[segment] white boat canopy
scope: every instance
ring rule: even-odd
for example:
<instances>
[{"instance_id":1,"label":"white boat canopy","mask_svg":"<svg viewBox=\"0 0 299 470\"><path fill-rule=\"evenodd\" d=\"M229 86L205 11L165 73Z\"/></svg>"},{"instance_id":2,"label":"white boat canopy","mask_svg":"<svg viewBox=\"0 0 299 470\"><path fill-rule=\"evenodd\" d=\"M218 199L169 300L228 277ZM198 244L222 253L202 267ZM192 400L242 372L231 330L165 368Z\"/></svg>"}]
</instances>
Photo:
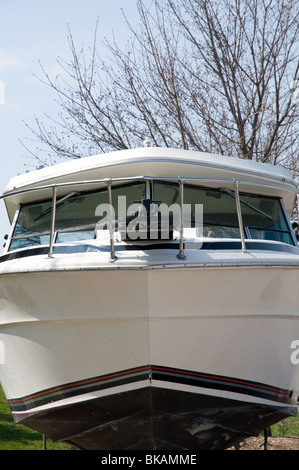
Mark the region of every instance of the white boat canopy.
<instances>
[{"instance_id":1,"label":"white boat canopy","mask_svg":"<svg viewBox=\"0 0 299 470\"><path fill-rule=\"evenodd\" d=\"M112 179L116 184L124 180L148 178L174 179L183 178L188 182L203 186L214 187L231 188L234 181L240 181L240 189L244 192L280 197L283 201L289 216L292 212L296 193L296 185L288 171L281 166L261 163L238 158L186 150L168 148L148 147L138 148L112 152L68 161L13 177L3 192L2 198L4 198L9 218L11 222L16 210L23 204L52 197L52 186L56 185L58 194L62 196L73 189L78 189L78 183L81 191L98 188L105 185L108 180Z\"/></svg>"}]
</instances>

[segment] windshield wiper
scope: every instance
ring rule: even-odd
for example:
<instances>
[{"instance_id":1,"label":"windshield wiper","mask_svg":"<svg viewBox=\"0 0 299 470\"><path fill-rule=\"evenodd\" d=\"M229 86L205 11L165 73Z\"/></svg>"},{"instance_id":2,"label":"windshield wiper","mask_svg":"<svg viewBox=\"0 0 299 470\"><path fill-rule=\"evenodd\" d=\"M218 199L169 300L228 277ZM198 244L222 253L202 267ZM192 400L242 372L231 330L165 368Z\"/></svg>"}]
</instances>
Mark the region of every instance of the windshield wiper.
<instances>
[{"instance_id":1,"label":"windshield wiper","mask_svg":"<svg viewBox=\"0 0 299 470\"><path fill-rule=\"evenodd\" d=\"M57 201L56 203L56 207L72 196L80 194L77 192L72 192ZM34 222L36 222L50 213L51 213L52 209L52 206L48 208L43 212L35 219L34 218Z\"/></svg>"},{"instance_id":2,"label":"windshield wiper","mask_svg":"<svg viewBox=\"0 0 299 470\"><path fill-rule=\"evenodd\" d=\"M242 198L239 198L241 203L242 203L250 208L268 219L272 221L274 219L270 215L262 211L256 207L243 200ZM227 194L235 198L236 198L234 192L222 188L221 190Z\"/></svg>"}]
</instances>

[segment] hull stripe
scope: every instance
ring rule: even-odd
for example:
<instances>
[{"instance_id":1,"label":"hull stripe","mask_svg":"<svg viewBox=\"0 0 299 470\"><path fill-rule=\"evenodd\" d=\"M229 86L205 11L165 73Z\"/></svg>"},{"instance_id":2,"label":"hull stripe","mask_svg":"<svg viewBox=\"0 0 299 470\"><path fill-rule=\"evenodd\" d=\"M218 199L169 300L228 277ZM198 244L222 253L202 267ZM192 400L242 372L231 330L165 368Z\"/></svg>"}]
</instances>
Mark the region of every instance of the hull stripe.
<instances>
[{"instance_id":1,"label":"hull stripe","mask_svg":"<svg viewBox=\"0 0 299 470\"><path fill-rule=\"evenodd\" d=\"M292 395L292 391L257 382L217 375L153 365L146 365L140 367L121 371L109 374L62 385L48 389L42 390L30 395L18 398L8 400L12 412L17 412L26 411L50 403L91 392L98 391L131 383L135 383L140 381L149 380L152 386L155 386L154 380L183 384L190 386L226 391L258 397L290 405L294 404L291 399Z\"/></svg>"}]
</instances>

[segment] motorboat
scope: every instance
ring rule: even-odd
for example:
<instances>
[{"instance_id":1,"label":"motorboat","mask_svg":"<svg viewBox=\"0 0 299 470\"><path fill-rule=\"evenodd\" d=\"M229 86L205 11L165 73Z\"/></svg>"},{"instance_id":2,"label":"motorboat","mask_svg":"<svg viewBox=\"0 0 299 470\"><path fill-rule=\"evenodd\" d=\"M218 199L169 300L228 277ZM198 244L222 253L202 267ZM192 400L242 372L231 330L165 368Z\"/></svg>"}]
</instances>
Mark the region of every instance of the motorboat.
<instances>
[{"instance_id":1,"label":"motorboat","mask_svg":"<svg viewBox=\"0 0 299 470\"><path fill-rule=\"evenodd\" d=\"M297 415L299 391L299 249L291 221L297 191L295 181L284 167L233 157L187 150L146 146L67 161L13 177L1 195L11 226L0 261L0 380L15 421L38 431L55 441L65 442L78 449L95 450L218 450L227 448L247 437L258 434L286 417Z\"/></svg>"}]
</instances>

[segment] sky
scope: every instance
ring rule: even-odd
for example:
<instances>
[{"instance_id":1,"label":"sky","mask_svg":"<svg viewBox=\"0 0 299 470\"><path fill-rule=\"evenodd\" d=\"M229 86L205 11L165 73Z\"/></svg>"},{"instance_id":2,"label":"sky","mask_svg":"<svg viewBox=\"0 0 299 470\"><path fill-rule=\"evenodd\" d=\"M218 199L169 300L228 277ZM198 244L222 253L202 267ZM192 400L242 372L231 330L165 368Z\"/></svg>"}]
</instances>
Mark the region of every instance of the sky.
<instances>
[{"instance_id":1,"label":"sky","mask_svg":"<svg viewBox=\"0 0 299 470\"><path fill-rule=\"evenodd\" d=\"M38 162L32 158L21 142L34 150L35 145L32 141L33 136L26 124L33 125L35 116L41 118L47 113L52 116L57 115L58 109L54 93L36 77L42 77L41 64L49 74L55 75L59 72L57 58L60 57L67 60L70 56L68 40L68 26L72 34L75 44L88 46L92 44L96 22L98 18L98 43L101 48L101 40L106 37L111 39L114 33L119 44L124 43L130 36L123 14L124 12L132 25L138 24L138 14L135 0L52 0L48 2L37 0L0 0L0 163L0 193L2 193L11 178L19 174L34 170ZM0 200L0 254L4 239L4 235L10 228L3 200ZM103 47L103 54L107 53Z\"/></svg>"}]
</instances>

